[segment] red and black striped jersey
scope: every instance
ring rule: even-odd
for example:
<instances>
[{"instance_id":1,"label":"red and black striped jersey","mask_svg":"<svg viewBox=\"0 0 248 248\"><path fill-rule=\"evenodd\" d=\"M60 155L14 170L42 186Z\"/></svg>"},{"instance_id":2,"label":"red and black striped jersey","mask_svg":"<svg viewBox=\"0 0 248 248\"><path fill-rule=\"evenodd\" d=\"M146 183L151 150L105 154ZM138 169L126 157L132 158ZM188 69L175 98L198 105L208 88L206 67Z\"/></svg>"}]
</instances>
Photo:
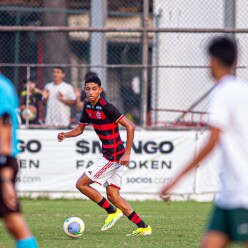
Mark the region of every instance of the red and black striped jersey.
<instances>
[{"instance_id":1,"label":"red and black striped jersey","mask_svg":"<svg viewBox=\"0 0 248 248\"><path fill-rule=\"evenodd\" d=\"M92 106L90 102L85 103L84 109L79 122L79 125L87 125L92 124L94 129L102 143L102 152L104 157L110 161L118 162L122 155L124 154L125 150L123 143L120 137L118 122L125 116L119 112L113 105L109 103L104 99L100 98L96 105Z\"/></svg>"}]
</instances>

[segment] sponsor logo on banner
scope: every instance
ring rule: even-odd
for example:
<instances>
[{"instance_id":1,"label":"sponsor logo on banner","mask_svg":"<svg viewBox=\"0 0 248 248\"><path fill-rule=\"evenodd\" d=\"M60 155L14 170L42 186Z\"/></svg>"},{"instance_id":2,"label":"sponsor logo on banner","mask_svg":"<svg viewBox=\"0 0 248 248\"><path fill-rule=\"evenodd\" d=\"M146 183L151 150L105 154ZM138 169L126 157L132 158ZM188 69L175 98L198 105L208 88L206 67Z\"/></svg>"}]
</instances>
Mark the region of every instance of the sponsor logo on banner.
<instances>
[{"instance_id":1,"label":"sponsor logo on banner","mask_svg":"<svg viewBox=\"0 0 248 248\"><path fill-rule=\"evenodd\" d=\"M37 153L41 151L42 146L40 141L38 140L27 140L29 141L18 140L18 149L20 152L24 152L27 151L31 153Z\"/></svg>"},{"instance_id":2,"label":"sponsor logo on banner","mask_svg":"<svg viewBox=\"0 0 248 248\"><path fill-rule=\"evenodd\" d=\"M21 152L19 153L31 154L35 154L39 153L42 149L42 142L36 139L32 139L34 140L25 140L27 141L22 140L18 140L18 150ZM35 158L29 159L21 158L17 161L19 162L19 167L22 169L39 169L40 167L40 160L38 159L33 159Z\"/></svg>"},{"instance_id":3,"label":"sponsor logo on banner","mask_svg":"<svg viewBox=\"0 0 248 248\"><path fill-rule=\"evenodd\" d=\"M133 152L136 154L157 154L155 153L167 154L172 153L174 149L174 144L170 141L166 141L156 142L151 140L145 141L139 140L141 141L134 141L134 143L132 147ZM76 143L76 152L79 153L83 154L92 153L94 154L99 153L101 154L102 150L101 143L98 141L92 140L94 141L81 140L77 142ZM125 142L123 142L124 144L125 146Z\"/></svg>"},{"instance_id":4,"label":"sponsor logo on banner","mask_svg":"<svg viewBox=\"0 0 248 248\"><path fill-rule=\"evenodd\" d=\"M150 177L127 177L126 179L126 183L129 184L136 184L134 183L141 184L141 183L148 184L164 184L169 182L173 179L170 177L171 178L161 177L154 177L156 178Z\"/></svg>"}]
</instances>

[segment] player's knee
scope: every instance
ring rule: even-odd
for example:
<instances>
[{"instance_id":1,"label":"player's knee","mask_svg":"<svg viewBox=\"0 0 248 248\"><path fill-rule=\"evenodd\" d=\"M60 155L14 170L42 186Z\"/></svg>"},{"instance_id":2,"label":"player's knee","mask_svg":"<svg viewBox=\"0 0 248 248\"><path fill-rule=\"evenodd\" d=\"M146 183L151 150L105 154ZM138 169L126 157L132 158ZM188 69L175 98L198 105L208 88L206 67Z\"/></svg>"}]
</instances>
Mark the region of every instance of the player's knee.
<instances>
[{"instance_id":1,"label":"player's knee","mask_svg":"<svg viewBox=\"0 0 248 248\"><path fill-rule=\"evenodd\" d=\"M83 184L79 179L76 183L76 188L83 193L86 189L88 185Z\"/></svg>"},{"instance_id":2,"label":"player's knee","mask_svg":"<svg viewBox=\"0 0 248 248\"><path fill-rule=\"evenodd\" d=\"M111 193L107 193L107 197L110 202L114 203L118 201L119 196Z\"/></svg>"},{"instance_id":3,"label":"player's knee","mask_svg":"<svg viewBox=\"0 0 248 248\"><path fill-rule=\"evenodd\" d=\"M79 179L76 183L76 185L75 185L77 189L81 191L81 189L82 185L80 184Z\"/></svg>"}]
</instances>

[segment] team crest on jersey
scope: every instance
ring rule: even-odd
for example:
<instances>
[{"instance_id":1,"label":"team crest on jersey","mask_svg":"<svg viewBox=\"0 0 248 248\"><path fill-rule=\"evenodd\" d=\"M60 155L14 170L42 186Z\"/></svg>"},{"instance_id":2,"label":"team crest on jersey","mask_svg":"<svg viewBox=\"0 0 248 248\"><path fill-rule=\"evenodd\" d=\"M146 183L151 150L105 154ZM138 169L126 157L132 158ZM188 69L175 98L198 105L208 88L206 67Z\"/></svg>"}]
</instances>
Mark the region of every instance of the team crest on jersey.
<instances>
[{"instance_id":1,"label":"team crest on jersey","mask_svg":"<svg viewBox=\"0 0 248 248\"><path fill-rule=\"evenodd\" d=\"M96 117L99 119L101 119L101 112L99 111L96 112Z\"/></svg>"}]
</instances>

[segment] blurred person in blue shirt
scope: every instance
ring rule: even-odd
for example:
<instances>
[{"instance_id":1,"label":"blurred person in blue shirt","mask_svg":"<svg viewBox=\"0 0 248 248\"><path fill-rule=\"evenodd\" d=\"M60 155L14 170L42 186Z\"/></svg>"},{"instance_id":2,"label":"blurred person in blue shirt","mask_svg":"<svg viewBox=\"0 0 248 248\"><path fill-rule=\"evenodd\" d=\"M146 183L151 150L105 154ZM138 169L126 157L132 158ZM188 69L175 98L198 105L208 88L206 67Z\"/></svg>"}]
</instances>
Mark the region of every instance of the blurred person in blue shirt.
<instances>
[{"instance_id":1,"label":"blurred person in blue shirt","mask_svg":"<svg viewBox=\"0 0 248 248\"><path fill-rule=\"evenodd\" d=\"M18 165L16 157L18 152L17 145L17 138L16 134L19 123L18 118L19 104L15 89L9 79L0 74L0 216L3 220L7 229L12 235L16 241L16 248L34 248L38 247L36 240L32 235L27 225L21 212L16 190L15 187L15 178L18 172Z\"/></svg>"}]
</instances>

